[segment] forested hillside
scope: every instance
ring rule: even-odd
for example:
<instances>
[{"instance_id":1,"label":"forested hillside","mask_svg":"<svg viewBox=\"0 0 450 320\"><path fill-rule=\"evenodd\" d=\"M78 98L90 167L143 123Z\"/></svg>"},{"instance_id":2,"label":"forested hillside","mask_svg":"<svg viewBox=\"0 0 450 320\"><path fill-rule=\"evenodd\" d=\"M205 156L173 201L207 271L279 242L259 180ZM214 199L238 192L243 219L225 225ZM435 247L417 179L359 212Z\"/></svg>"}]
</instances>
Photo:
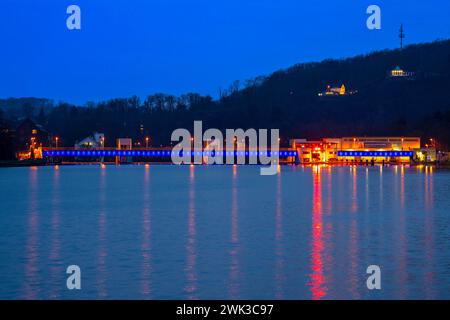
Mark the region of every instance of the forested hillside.
<instances>
[{"instance_id":1,"label":"forested hillside","mask_svg":"<svg viewBox=\"0 0 450 320\"><path fill-rule=\"evenodd\" d=\"M9 125L13 127L24 117L31 117L62 138L64 144L69 145L94 131L104 132L110 143L117 137L131 137L138 140L145 135L150 135L154 144L168 144L172 130L180 127L191 128L194 120L204 120L204 127L229 128L279 128L285 141L290 137L316 138L326 136L359 135L415 135L439 138L442 144L450 144L450 40L409 46L402 50L388 50L341 60L326 60L321 62L296 65L288 69L277 71L270 75L242 82L236 81L216 99L194 93L189 93L178 97L168 94L153 94L142 100L137 97L123 98L77 106L66 103L58 103L45 99L9 99L0 101L0 116L8 120ZM318 93L324 91L328 84L334 86L345 84L347 89L357 90L357 94L337 97L319 97ZM392 80L387 77L388 72L397 66L416 74L413 79Z\"/></svg>"}]
</instances>

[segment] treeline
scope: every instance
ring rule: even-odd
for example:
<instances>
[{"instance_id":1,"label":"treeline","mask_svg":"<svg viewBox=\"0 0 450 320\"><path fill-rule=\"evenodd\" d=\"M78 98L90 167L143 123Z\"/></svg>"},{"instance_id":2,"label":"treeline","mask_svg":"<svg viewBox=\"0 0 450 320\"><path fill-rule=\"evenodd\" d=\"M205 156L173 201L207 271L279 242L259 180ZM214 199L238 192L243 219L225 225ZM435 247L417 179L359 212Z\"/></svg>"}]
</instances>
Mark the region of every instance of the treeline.
<instances>
[{"instance_id":1,"label":"treeline","mask_svg":"<svg viewBox=\"0 0 450 320\"><path fill-rule=\"evenodd\" d=\"M0 108L0 161L5 160L9 160L14 159L15 155L15 144L13 132L9 124L5 119L4 111Z\"/></svg>"},{"instance_id":2,"label":"treeline","mask_svg":"<svg viewBox=\"0 0 450 320\"><path fill-rule=\"evenodd\" d=\"M137 97L121 98L79 106L43 99L31 100L11 99L7 102L0 102L0 109L4 110L4 116L12 127L24 117L31 117L54 134L60 136L62 144L69 146L95 131L104 133L110 146L117 137L130 137L134 139L150 136L153 145L169 145L172 131L177 128L186 128L192 130L193 120L202 120L205 128L279 128L285 144L290 137L318 138L326 136L378 135L406 135L437 138L442 145L450 145L450 40L410 46L402 50L388 50L341 60L326 60L321 62L301 64L271 74L246 81L242 84L238 81L233 82L229 88L221 91L218 99L194 93L177 96L159 93L151 95L142 100ZM357 95L329 98L318 97L318 93L325 90L328 84L335 86L345 85L348 89L358 90ZM415 73L415 80L392 80L387 77L388 72L397 66Z\"/></svg>"}]
</instances>

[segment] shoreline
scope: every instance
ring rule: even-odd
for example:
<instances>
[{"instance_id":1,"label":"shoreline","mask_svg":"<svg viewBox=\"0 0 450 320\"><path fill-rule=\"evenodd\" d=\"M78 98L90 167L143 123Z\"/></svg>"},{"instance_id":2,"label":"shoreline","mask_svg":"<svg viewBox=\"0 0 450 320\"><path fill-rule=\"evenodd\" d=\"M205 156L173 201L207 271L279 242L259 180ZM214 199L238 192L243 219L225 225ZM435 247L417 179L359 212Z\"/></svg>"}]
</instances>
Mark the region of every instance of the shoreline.
<instances>
[{"instance_id":1,"label":"shoreline","mask_svg":"<svg viewBox=\"0 0 450 320\"><path fill-rule=\"evenodd\" d=\"M67 162L51 163L44 160L38 160L22 160L0 161L0 168L26 167L49 166L85 166L89 165L106 166L136 166L159 165L170 165L179 166L169 162L140 162L115 164L115 162ZM439 163L441 164L433 163L376 163L374 166L363 163L312 163L304 164L288 163L279 163L284 166L302 166L306 167L319 166L350 167L354 166L363 167L383 166L387 167L392 166L408 166L413 167L426 166L430 166L438 168L450 168L450 163ZM261 164L219 164L221 165L213 164L210 165L206 164L180 164L184 166L189 166L193 165L198 166L232 166L236 165L241 166L261 166Z\"/></svg>"}]
</instances>

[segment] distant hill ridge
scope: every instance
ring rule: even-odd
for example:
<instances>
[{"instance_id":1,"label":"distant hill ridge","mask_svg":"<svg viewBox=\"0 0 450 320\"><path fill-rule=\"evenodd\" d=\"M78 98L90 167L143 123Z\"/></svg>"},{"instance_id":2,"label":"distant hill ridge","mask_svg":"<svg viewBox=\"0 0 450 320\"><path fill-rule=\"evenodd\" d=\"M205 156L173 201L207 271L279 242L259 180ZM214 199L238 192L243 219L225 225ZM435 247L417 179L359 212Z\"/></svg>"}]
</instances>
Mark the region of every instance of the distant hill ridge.
<instances>
[{"instance_id":1,"label":"distant hill ridge","mask_svg":"<svg viewBox=\"0 0 450 320\"><path fill-rule=\"evenodd\" d=\"M411 45L401 50L385 50L340 60L329 59L319 62L299 64L287 69L275 72L269 76L261 78L252 85L224 97L221 103L241 112L238 122L249 123L255 127L268 125L284 128L293 135L315 136L349 134L371 134L394 133L401 134L414 131L419 122L438 113L450 112L450 39L423 44ZM343 85L359 92L354 96L328 99L318 98L317 94L324 91L327 85L338 86ZM406 71L415 72L415 81L393 80L387 77L388 73L398 66ZM259 109L266 112L255 112Z\"/></svg>"},{"instance_id":2,"label":"distant hill ridge","mask_svg":"<svg viewBox=\"0 0 450 320\"><path fill-rule=\"evenodd\" d=\"M443 143L450 144L450 39L430 43L411 45L401 50L384 50L339 60L329 59L319 62L303 63L275 72L268 76L254 78L243 83L236 81L215 100L210 97L192 93L177 97L167 94L155 94L142 101L136 97L116 99L78 107L67 104L57 104L53 109L54 102L48 99L26 98L0 100L0 109L4 110L10 120L17 117L22 113L30 112L52 131L71 141L79 139L95 131L103 131L108 137L129 136L137 139L144 133L152 136L153 141L168 144L172 130L180 127L191 128L194 120L203 120L204 127L227 128L279 128L283 137L299 137L318 138L326 136L359 135L406 135L439 137ZM350 96L319 97L318 93L325 91L328 84L339 88L343 83L347 89L354 89L358 93ZM398 66L403 70L415 73L414 80L391 80L387 74ZM142 124L145 130L139 129Z\"/></svg>"}]
</instances>

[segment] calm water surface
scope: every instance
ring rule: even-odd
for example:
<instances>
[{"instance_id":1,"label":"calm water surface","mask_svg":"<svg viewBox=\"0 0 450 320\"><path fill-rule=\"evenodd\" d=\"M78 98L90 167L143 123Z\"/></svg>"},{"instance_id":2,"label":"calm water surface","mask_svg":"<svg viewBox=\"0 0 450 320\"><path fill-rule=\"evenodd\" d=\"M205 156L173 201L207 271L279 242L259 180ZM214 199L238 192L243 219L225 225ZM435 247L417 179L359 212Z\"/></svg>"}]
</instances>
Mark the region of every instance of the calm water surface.
<instances>
[{"instance_id":1,"label":"calm water surface","mask_svg":"<svg viewBox=\"0 0 450 320\"><path fill-rule=\"evenodd\" d=\"M77 166L0 169L0 299L305 299L404 299L431 298L450 299L450 172L429 168L377 167L282 167L277 176L260 176L257 166L153 166ZM369 291L366 286L366 267L373 264L380 265L382 272L382 291ZM82 290L66 290L66 267L72 264L80 265L82 275Z\"/></svg>"}]
</instances>

